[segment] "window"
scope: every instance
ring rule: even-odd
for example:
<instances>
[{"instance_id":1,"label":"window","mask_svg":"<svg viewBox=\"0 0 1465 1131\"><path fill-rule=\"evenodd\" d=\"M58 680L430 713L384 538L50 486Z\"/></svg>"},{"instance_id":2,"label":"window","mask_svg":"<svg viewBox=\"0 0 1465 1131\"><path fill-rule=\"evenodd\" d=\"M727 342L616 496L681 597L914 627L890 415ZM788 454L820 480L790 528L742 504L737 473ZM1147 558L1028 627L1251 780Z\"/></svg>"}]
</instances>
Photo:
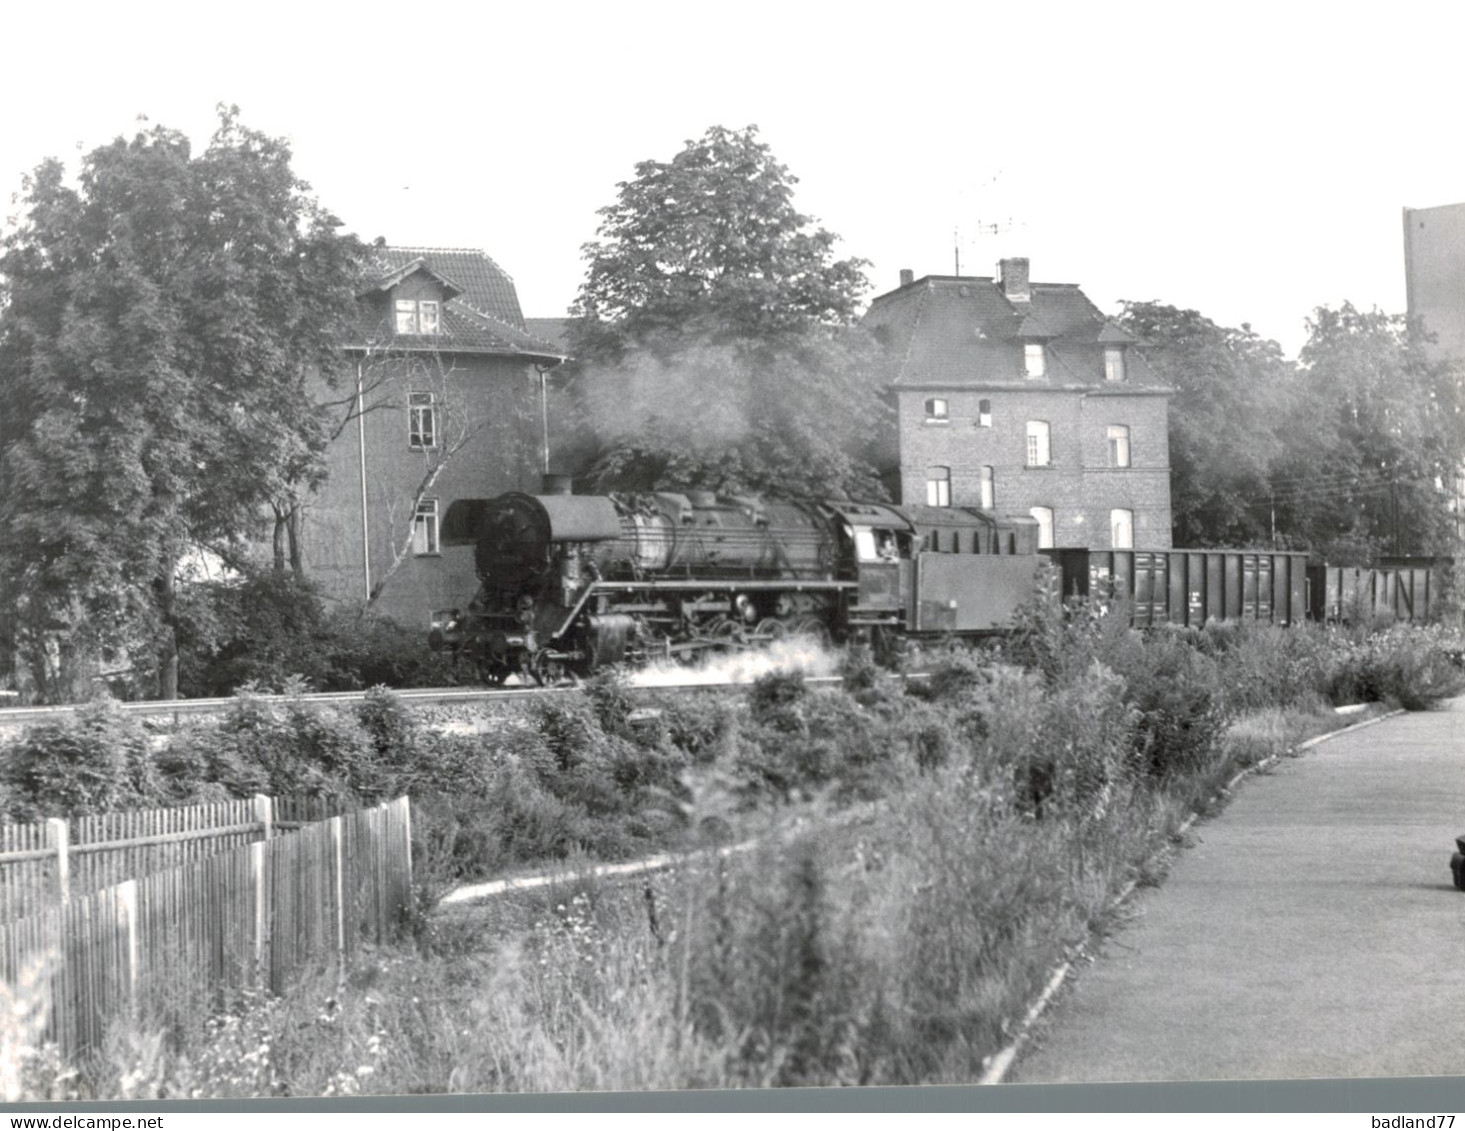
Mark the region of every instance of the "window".
<instances>
[{"instance_id":1,"label":"window","mask_svg":"<svg viewBox=\"0 0 1465 1131\"><path fill-rule=\"evenodd\" d=\"M1051 465L1050 428L1047 421L1027 421L1027 434L1026 462L1028 467L1043 467Z\"/></svg>"},{"instance_id":2,"label":"window","mask_svg":"<svg viewBox=\"0 0 1465 1131\"><path fill-rule=\"evenodd\" d=\"M1122 425L1110 425L1107 430L1108 444L1108 466L1112 468L1126 468L1131 466L1130 449L1130 430L1128 426Z\"/></svg>"},{"instance_id":3,"label":"window","mask_svg":"<svg viewBox=\"0 0 1465 1131\"><path fill-rule=\"evenodd\" d=\"M947 507L951 506L950 489L950 468L945 466L932 466L927 470L926 485L927 493L926 502L928 506Z\"/></svg>"},{"instance_id":4,"label":"window","mask_svg":"<svg viewBox=\"0 0 1465 1131\"><path fill-rule=\"evenodd\" d=\"M1039 506L1030 509L1030 514L1038 522L1038 548L1043 549L1052 548L1054 544L1054 514L1052 508Z\"/></svg>"},{"instance_id":5,"label":"window","mask_svg":"<svg viewBox=\"0 0 1465 1131\"><path fill-rule=\"evenodd\" d=\"M439 329L439 302L432 300L397 300L395 304L396 318L396 334L436 334Z\"/></svg>"},{"instance_id":6,"label":"window","mask_svg":"<svg viewBox=\"0 0 1465 1131\"><path fill-rule=\"evenodd\" d=\"M1125 381L1125 361L1123 347L1109 346L1104 348L1104 377L1106 381Z\"/></svg>"},{"instance_id":7,"label":"window","mask_svg":"<svg viewBox=\"0 0 1465 1131\"><path fill-rule=\"evenodd\" d=\"M1111 549L1133 549L1133 511L1128 509L1112 509L1110 513Z\"/></svg>"},{"instance_id":8,"label":"window","mask_svg":"<svg viewBox=\"0 0 1465 1131\"><path fill-rule=\"evenodd\" d=\"M1039 342L1028 342L1024 348L1024 362L1025 376L1029 378L1042 378L1045 374L1045 352L1043 344Z\"/></svg>"},{"instance_id":9,"label":"window","mask_svg":"<svg viewBox=\"0 0 1465 1131\"><path fill-rule=\"evenodd\" d=\"M987 510L995 510L995 484L994 467L984 465L981 469L980 492L980 508Z\"/></svg>"},{"instance_id":10,"label":"window","mask_svg":"<svg viewBox=\"0 0 1465 1131\"><path fill-rule=\"evenodd\" d=\"M423 499L418 504L414 518L413 535L413 551L415 555L435 555L440 552L438 499Z\"/></svg>"},{"instance_id":11,"label":"window","mask_svg":"<svg viewBox=\"0 0 1465 1131\"><path fill-rule=\"evenodd\" d=\"M436 413L435 394L430 392L409 394L409 447L416 450L436 448L438 444L436 426Z\"/></svg>"},{"instance_id":12,"label":"window","mask_svg":"<svg viewBox=\"0 0 1465 1131\"><path fill-rule=\"evenodd\" d=\"M948 400L942 398L930 398L925 401L925 415L928 422L944 422L948 420L949 412Z\"/></svg>"},{"instance_id":13,"label":"window","mask_svg":"<svg viewBox=\"0 0 1465 1131\"><path fill-rule=\"evenodd\" d=\"M977 423L979 427L992 427L992 418L991 401L987 399L983 399L979 401L979 410Z\"/></svg>"}]
</instances>

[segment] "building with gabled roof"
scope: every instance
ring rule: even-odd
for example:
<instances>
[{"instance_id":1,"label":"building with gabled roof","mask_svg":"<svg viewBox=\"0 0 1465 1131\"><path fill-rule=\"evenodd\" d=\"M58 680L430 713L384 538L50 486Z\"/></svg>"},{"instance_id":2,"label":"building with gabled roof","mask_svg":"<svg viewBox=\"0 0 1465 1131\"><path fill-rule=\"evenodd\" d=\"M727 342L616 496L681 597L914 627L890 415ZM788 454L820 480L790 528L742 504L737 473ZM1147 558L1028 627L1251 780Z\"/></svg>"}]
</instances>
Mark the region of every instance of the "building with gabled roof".
<instances>
[{"instance_id":1,"label":"building with gabled roof","mask_svg":"<svg viewBox=\"0 0 1465 1131\"><path fill-rule=\"evenodd\" d=\"M328 450L328 478L307 504L301 532L307 571L334 598L357 604L374 596L373 609L426 631L433 611L469 601L477 586L471 548L443 547L439 532L442 518L452 500L535 488L549 461L548 372L567 358L563 348L528 331L512 278L482 250L380 246L369 248L358 317L345 350L354 363L354 385L327 392L335 431Z\"/></svg>"},{"instance_id":2,"label":"building with gabled roof","mask_svg":"<svg viewBox=\"0 0 1465 1131\"><path fill-rule=\"evenodd\" d=\"M1150 369L1132 336L1102 314L1076 284L1030 282L1027 259L1002 259L997 277L927 276L918 280L903 270L899 288L876 297L862 321L888 351L891 393L897 409L901 503L909 505L970 506L1037 519L1041 545L1162 549L1171 547L1167 404L1171 392Z\"/></svg>"}]
</instances>

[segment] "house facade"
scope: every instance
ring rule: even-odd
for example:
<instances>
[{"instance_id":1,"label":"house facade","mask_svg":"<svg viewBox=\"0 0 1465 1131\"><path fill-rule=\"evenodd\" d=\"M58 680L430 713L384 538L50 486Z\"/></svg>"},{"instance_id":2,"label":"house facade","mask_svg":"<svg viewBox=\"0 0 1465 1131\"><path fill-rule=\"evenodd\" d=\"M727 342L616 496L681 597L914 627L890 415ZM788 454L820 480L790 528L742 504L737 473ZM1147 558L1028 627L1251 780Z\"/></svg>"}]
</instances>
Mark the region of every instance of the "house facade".
<instances>
[{"instance_id":1,"label":"house facade","mask_svg":"<svg viewBox=\"0 0 1465 1131\"><path fill-rule=\"evenodd\" d=\"M1404 208L1403 219L1407 312L1434 340L1424 347L1432 358L1465 361L1465 202L1422 209ZM1453 482L1445 485L1455 526L1456 558L1465 553L1465 464L1456 467Z\"/></svg>"},{"instance_id":2,"label":"house facade","mask_svg":"<svg viewBox=\"0 0 1465 1131\"><path fill-rule=\"evenodd\" d=\"M426 630L433 610L465 603L477 589L472 547L443 547L439 525L452 500L536 488L548 462L547 373L565 359L562 349L528 332L512 279L487 255L477 250L378 246L372 249L367 285L360 297L360 316L347 352L353 364L351 380L323 393L334 432L328 451L328 479L309 499L301 526L308 573L335 599L357 605L370 599L374 611Z\"/></svg>"},{"instance_id":3,"label":"house facade","mask_svg":"<svg viewBox=\"0 0 1465 1131\"><path fill-rule=\"evenodd\" d=\"M889 353L898 426L900 501L906 505L966 506L1035 518L1041 547L1168 549L1172 546L1167 406L1171 391L1157 379L1130 336L1102 314L1075 284L1031 283L1027 259L1002 259L997 277L901 275L901 286L874 299L863 321Z\"/></svg>"}]
</instances>

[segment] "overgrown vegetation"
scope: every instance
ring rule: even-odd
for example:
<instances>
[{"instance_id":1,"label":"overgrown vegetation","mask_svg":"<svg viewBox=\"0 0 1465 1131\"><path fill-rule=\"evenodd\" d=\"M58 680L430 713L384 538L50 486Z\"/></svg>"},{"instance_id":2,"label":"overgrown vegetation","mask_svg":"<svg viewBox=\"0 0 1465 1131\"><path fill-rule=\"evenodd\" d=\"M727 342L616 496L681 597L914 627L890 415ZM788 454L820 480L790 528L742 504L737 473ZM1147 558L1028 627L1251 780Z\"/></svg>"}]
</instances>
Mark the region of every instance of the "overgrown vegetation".
<instances>
[{"instance_id":1,"label":"overgrown vegetation","mask_svg":"<svg viewBox=\"0 0 1465 1131\"><path fill-rule=\"evenodd\" d=\"M142 772L134 724L105 709L28 737L7 761L8 811L176 801L188 790L293 792L367 800L406 790L415 796L416 861L429 887L542 862L626 857L673 845L692 852L676 870L624 885L579 880L475 909L425 916L412 949L378 955L339 1000L333 982L308 983L286 1001L249 1004L153 1047L143 1023L85 1075L59 1084L41 1056L29 1092L132 1097L947 1082L975 1079L1065 950L1103 925L1116 891L1151 878L1181 821L1237 772L1337 723L1330 705L1360 699L1422 707L1465 686L1439 631L1397 626L1381 632L1236 626L1140 634L1094 605L1035 605L1000 651L940 657L928 681L904 685L851 653L844 690L814 690L795 674L764 677L741 703L727 699L668 699L653 719L624 685L604 680L580 695L522 709L490 735L433 732L384 690L344 713L242 696L221 723L182 734ZM40 774L42 743L70 753ZM753 837L753 851L718 851Z\"/></svg>"}]
</instances>

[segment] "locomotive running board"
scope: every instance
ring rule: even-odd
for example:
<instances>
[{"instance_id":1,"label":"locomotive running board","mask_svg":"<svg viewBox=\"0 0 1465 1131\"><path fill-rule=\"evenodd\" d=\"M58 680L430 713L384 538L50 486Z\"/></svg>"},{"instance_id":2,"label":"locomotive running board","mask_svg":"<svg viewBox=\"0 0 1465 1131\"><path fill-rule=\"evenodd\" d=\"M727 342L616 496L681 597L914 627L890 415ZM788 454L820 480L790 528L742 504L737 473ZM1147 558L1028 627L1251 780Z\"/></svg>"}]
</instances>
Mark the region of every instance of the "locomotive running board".
<instances>
[{"instance_id":1,"label":"locomotive running board","mask_svg":"<svg viewBox=\"0 0 1465 1131\"><path fill-rule=\"evenodd\" d=\"M589 599L598 593L618 592L624 593L648 590L663 592L695 592L718 591L734 592L783 591L849 591L858 589L858 581L811 580L793 581L749 579L745 581L714 580L702 581L687 580L610 581L598 580L592 582L581 595L559 628L551 635L550 640L557 640L569 629Z\"/></svg>"}]
</instances>

